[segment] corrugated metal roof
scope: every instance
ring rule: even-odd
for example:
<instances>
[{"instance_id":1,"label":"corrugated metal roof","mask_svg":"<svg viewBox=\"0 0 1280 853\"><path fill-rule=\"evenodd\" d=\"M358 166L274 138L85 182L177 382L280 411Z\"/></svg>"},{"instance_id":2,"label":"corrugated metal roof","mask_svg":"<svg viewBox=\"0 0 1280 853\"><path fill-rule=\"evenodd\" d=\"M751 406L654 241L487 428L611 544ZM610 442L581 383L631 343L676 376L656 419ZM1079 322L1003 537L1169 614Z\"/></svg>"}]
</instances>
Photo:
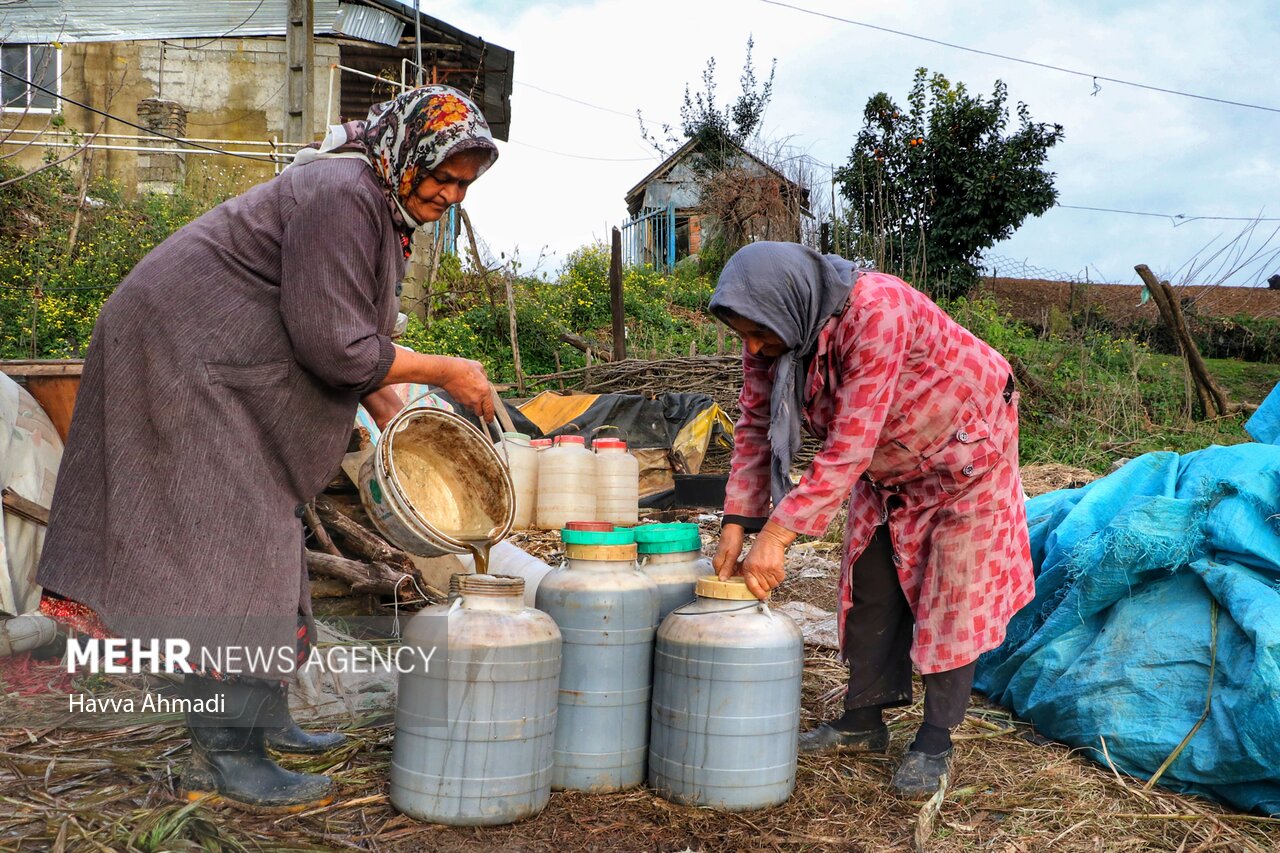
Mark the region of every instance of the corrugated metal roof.
<instances>
[{"instance_id":1,"label":"corrugated metal roof","mask_svg":"<svg viewBox=\"0 0 1280 853\"><path fill-rule=\"evenodd\" d=\"M285 34L288 0L132 0L128 3L103 0L26 0L17 4L0 4L0 40L12 43L99 42L164 38L231 37ZM315 32L321 34L333 33L340 4L337 0L314 0Z\"/></svg>"},{"instance_id":2,"label":"corrugated metal roof","mask_svg":"<svg viewBox=\"0 0 1280 853\"><path fill-rule=\"evenodd\" d=\"M390 46L397 46L405 28L404 22L388 12L366 6L359 6L340 2L333 32L337 34Z\"/></svg>"}]
</instances>

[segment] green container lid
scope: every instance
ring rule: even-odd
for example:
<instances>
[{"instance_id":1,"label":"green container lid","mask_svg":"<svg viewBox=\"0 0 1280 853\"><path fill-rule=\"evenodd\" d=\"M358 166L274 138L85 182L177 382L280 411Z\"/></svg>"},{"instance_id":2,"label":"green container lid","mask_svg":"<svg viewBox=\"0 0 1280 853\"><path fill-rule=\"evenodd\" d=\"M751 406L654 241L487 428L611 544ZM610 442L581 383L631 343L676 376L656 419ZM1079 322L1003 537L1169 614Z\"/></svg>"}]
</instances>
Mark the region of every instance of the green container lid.
<instances>
[{"instance_id":1,"label":"green container lid","mask_svg":"<svg viewBox=\"0 0 1280 853\"><path fill-rule=\"evenodd\" d=\"M611 531L587 531L564 529L560 531L562 542L566 545L587 545L606 546L635 544L636 540L631 528L616 527Z\"/></svg>"},{"instance_id":2,"label":"green container lid","mask_svg":"<svg viewBox=\"0 0 1280 853\"><path fill-rule=\"evenodd\" d=\"M661 554L695 552L701 552L702 545L698 524L686 523L668 523L666 524L646 524L634 528L634 538L640 554Z\"/></svg>"}]
</instances>

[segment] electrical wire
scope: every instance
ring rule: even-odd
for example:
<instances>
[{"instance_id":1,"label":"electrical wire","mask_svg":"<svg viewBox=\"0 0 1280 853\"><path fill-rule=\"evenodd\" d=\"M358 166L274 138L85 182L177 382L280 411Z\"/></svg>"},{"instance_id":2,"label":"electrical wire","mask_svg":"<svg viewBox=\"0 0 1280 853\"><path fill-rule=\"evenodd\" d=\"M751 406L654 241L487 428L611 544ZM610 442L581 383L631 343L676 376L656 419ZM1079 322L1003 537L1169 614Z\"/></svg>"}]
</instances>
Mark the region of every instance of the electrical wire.
<instances>
[{"instance_id":1,"label":"electrical wire","mask_svg":"<svg viewBox=\"0 0 1280 853\"><path fill-rule=\"evenodd\" d=\"M156 130L77 101L0 67L0 74L16 80L65 102L95 114L168 140L215 153L261 162L275 163L274 158L258 156L225 150L199 143L189 141Z\"/></svg>"},{"instance_id":2,"label":"electrical wire","mask_svg":"<svg viewBox=\"0 0 1280 853\"><path fill-rule=\"evenodd\" d=\"M518 85L549 95L597 110L632 119L637 119L644 124L659 125L660 123L640 118L637 114L629 113L585 101L540 87L523 81L513 81Z\"/></svg>"},{"instance_id":3,"label":"electrical wire","mask_svg":"<svg viewBox=\"0 0 1280 853\"><path fill-rule=\"evenodd\" d=\"M1174 214L1169 214L1119 209L1062 204L1058 203L1054 206L1067 209L1111 213L1168 219L1174 221L1175 225L1183 224L1195 221L1226 221L1249 222L1275 222L1280 221L1280 217L1272 218L1258 216L1254 217L1240 216L1221 216Z\"/></svg>"},{"instance_id":4,"label":"electrical wire","mask_svg":"<svg viewBox=\"0 0 1280 853\"><path fill-rule=\"evenodd\" d=\"M1102 81L1166 94L1275 113L1280 113L1280 108L1203 95L1120 79L980 49L970 47L887 27L867 23L809 9L776 0L759 0L763 3L834 21L917 40L949 48L1091 79L1096 83Z\"/></svg>"}]
</instances>

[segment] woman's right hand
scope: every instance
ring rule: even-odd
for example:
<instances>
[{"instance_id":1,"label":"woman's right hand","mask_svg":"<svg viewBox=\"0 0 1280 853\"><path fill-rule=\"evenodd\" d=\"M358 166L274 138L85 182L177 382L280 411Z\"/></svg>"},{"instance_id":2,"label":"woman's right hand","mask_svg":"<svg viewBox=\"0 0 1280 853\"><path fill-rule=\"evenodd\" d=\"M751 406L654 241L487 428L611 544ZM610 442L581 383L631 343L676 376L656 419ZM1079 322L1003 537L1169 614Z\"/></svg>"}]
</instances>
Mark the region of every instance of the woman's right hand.
<instances>
[{"instance_id":1,"label":"woman's right hand","mask_svg":"<svg viewBox=\"0 0 1280 853\"><path fill-rule=\"evenodd\" d=\"M712 561L713 568L720 579L725 580L740 572L739 558L742 552L745 533L742 525L729 523L722 525L718 546Z\"/></svg>"},{"instance_id":2,"label":"woman's right hand","mask_svg":"<svg viewBox=\"0 0 1280 853\"><path fill-rule=\"evenodd\" d=\"M484 367L480 362L463 358L449 357L449 376L440 384L456 401L473 412L486 424L493 420L495 414L491 386Z\"/></svg>"}]
</instances>

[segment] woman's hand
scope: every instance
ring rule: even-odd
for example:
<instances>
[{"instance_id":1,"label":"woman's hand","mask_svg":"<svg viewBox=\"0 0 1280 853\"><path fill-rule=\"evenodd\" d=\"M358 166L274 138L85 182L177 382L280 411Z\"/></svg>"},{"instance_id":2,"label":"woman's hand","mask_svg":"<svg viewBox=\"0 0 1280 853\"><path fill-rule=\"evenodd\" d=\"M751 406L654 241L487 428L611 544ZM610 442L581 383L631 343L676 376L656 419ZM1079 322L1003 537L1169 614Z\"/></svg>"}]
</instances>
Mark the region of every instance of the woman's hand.
<instances>
[{"instance_id":1,"label":"woman's hand","mask_svg":"<svg viewBox=\"0 0 1280 853\"><path fill-rule=\"evenodd\" d=\"M384 386L401 383L415 383L439 386L449 393L457 402L473 412L486 424L494 418L494 407L491 387L483 365L470 359L419 353L397 345L396 352L390 368L380 384Z\"/></svg>"},{"instance_id":2,"label":"woman's hand","mask_svg":"<svg viewBox=\"0 0 1280 853\"><path fill-rule=\"evenodd\" d=\"M380 430L384 429L393 417L400 412L403 407L403 402L400 397L392 387L388 386L372 392L362 398L361 403Z\"/></svg>"},{"instance_id":3,"label":"woman's hand","mask_svg":"<svg viewBox=\"0 0 1280 853\"><path fill-rule=\"evenodd\" d=\"M491 386L484 367L480 362L462 358L451 358L450 377L441 382L442 387L458 402L476 414L485 425L493 420L495 414Z\"/></svg>"},{"instance_id":4,"label":"woman's hand","mask_svg":"<svg viewBox=\"0 0 1280 853\"><path fill-rule=\"evenodd\" d=\"M770 520L757 536L753 545L741 566L741 571L749 591L762 601L767 599L772 589L777 587L785 579L785 551L798 535Z\"/></svg>"},{"instance_id":5,"label":"woman's hand","mask_svg":"<svg viewBox=\"0 0 1280 853\"><path fill-rule=\"evenodd\" d=\"M744 536L744 526L730 523L722 525L718 546L712 561L713 568L721 580L726 580L738 572L738 561L742 551Z\"/></svg>"}]
</instances>

